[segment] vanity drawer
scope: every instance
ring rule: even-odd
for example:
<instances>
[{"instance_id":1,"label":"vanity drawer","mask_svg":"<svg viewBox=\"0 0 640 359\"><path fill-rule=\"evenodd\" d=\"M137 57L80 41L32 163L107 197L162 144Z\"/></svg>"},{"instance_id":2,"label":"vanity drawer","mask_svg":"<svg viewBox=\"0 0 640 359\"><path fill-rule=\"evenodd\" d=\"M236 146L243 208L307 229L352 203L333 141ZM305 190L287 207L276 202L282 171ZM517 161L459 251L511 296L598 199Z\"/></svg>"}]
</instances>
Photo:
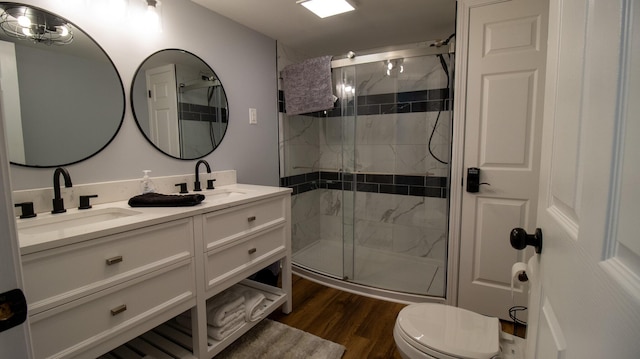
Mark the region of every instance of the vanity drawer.
<instances>
[{"instance_id":1,"label":"vanity drawer","mask_svg":"<svg viewBox=\"0 0 640 359\"><path fill-rule=\"evenodd\" d=\"M170 222L113 235L23 256L22 260L25 291L31 315L103 289L124 281L192 257L194 247L192 218Z\"/></svg>"},{"instance_id":2,"label":"vanity drawer","mask_svg":"<svg viewBox=\"0 0 640 359\"><path fill-rule=\"evenodd\" d=\"M285 252L286 236L285 232L288 227L284 225L280 225L263 232L239 240L231 245L217 248L206 253L205 267L206 279L206 290L250 267L264 259L280 252ZM259 267L254 267L255 271L259 270ZM265 263L266 266L271 263Z\"/></svg>"},{"instance_id":3,"label":"vanity drawer","mask_svg":"<svg viewBox=\"0 0 640 359\"><path fill-rule=\"evenodd\" d=\"M176 315L171 309L182 306L191 300L195 303L195 277L192 259L181 262L132 280L30 317L31 335L36 358L87 356L81 354L116 336L131 337L123 341L132 339L153 327L152 321L165 321Z\"/></svg>"},{"instance_id":4,"label":"vanity drawer","mask_svg":"<svg viewBox=\"0 0 640 359\"><path fill-rule=\"evenodd\" d=\"M260 201L253 203L210 213L204 215L204 227L205 251L210 250L236 240L240 237L251 233L285 221L285 206L286 202L284 197L279 197Z\"/></svg>"}]
</instances>

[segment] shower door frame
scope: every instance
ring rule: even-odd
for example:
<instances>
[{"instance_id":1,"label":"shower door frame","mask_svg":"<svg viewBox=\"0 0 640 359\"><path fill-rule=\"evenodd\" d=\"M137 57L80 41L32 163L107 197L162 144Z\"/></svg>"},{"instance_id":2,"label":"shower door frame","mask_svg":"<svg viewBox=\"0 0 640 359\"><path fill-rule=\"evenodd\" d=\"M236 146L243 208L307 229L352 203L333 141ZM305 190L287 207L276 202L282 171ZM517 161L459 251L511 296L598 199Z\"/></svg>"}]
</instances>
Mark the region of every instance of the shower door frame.
<instances>
[{"instance_id":1,"label":"shower door frame","mask_svg":"<svg viewBox=\"0 0 640 359\"><path fill-rule=\"evenodd\" d=\"M436 297L423 294L407 293L364 285L353 281L349 274L344 272L349 268L353 269L355 264L353 257L348 264L347 253L343 252L343 279L331 277L294 265L294 272L299 275L348 291L373 297L405 303L422 302L438 302L450 304L455 302L455 296L457 285L457 266L456 253L457 244L451 238L450 222L448 228L446 266L447 273L445 281L446 289L443 297ZM455 43L451 42L447 45L439 47L419 47L408 49L400 49L383 52L359 55L352 58L334 58L331 63L332 70L375 62L381 62L403 58L430 56L455 53ZM345 242L345 226L343 225L343 250L349 244ZM449 213L456 205L450 203L448 207ZM354 246L354 236L351 232L351 245ZM455 81L451 81L449 89L453 89ZM355 195L346 198L342 189L343 199L349 198L354 199ZM358 115L354 109L354 117ZM454 163L452 155L450 163ZM453 166L449 165L453 174ZM343 211L343 224L345 223L344 215ZM355 186L351 190L355 192Z\"/></svg>"}]
</instances>

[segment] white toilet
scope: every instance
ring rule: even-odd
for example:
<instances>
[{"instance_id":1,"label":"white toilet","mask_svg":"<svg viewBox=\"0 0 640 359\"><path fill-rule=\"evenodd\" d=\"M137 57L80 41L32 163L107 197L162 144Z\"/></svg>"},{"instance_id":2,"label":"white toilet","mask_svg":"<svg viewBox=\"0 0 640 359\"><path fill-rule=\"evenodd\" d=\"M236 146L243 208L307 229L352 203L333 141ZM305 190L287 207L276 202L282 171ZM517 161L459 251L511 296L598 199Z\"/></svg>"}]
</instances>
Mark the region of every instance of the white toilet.
<instances>
[{"instance_id":1,"label":"white toilet","mask_svg":"<svg viewBox=\"0 0 640 359\"><path fill-rule=\"evenodd\" d=\"M404 359L516 359L522 358L522 350L524 346L524 340L501 331L499 318L484 316L464 309L436 303L420 303L410 305L401 310L397 318L394 329L394 338L399 352Z\"/></svg>"}]
</instances>

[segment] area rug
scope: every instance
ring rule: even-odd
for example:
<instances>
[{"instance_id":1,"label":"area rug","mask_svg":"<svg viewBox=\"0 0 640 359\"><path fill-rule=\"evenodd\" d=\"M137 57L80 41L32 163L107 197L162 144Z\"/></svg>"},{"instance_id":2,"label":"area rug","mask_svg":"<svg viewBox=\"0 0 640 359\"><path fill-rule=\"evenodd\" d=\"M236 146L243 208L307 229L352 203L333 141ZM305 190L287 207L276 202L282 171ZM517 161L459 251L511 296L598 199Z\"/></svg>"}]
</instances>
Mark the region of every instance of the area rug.
<instances>
[{"instance_id":1,"label":"area rug","mask_svg":"<svg viewBox=\"0 0 640 359\"><path fill-rule=\"evenodd\" d=\"M341 358L345 350L344 346L321 338L311 334L265 318L253 328L220 353L214 358L235 359L324 359L337 359Z\"/></svg>"}]
</instances>

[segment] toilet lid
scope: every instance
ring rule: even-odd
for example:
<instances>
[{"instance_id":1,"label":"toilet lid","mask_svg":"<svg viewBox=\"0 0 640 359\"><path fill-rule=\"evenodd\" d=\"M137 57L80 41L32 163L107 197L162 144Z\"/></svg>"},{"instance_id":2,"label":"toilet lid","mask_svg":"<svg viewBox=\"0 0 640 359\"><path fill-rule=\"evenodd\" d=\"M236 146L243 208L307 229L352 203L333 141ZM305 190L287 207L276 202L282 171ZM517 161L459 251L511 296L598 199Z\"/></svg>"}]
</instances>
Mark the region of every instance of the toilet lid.
<instances>
[{"instance_id":1,"label":"toilet lid","mask_svg":"<svg viewBox=\"0 0 640 359\"><path fill-rule=\"evenodd\" d=\"M431 349L452 356L468 359L490 358L499 353L499 338L500 324L497 318L484 316L464 309L441 304L429 303L411 304L402 309L398 316L398 326L416 348Z\"/></svg>"}]
</instances>

